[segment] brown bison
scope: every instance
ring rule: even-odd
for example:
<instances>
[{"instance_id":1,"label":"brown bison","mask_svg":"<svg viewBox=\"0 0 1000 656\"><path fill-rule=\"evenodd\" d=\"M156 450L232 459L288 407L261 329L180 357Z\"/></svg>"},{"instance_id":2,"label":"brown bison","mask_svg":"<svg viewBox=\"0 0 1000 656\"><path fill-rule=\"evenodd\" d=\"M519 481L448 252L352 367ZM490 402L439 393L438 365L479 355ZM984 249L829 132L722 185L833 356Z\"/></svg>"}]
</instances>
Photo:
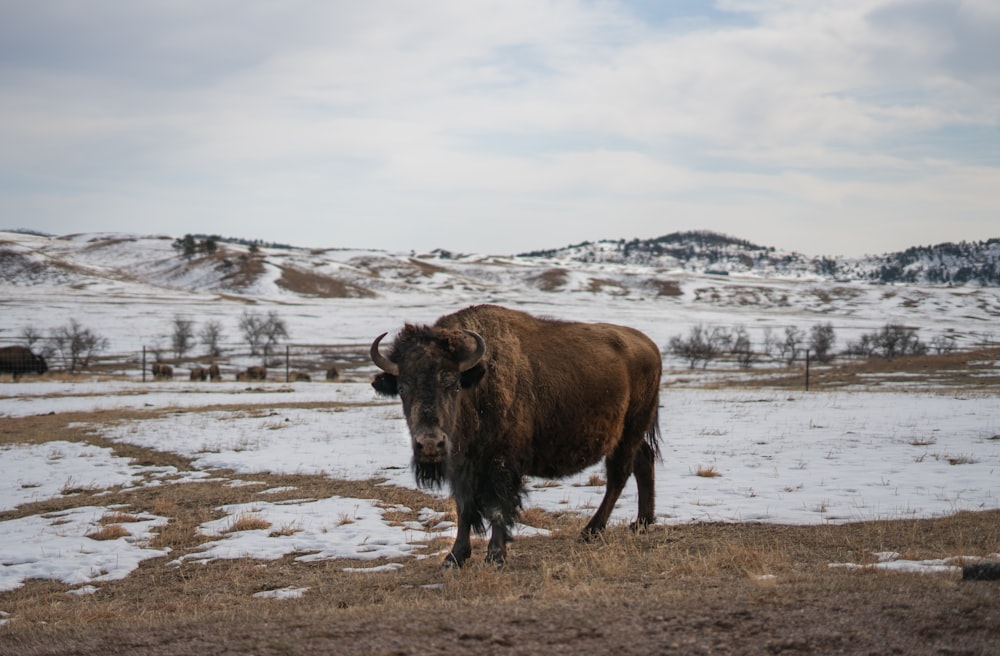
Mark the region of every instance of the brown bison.
<instances>
[{"instance_id":1,"label":"brown bison","mask_svg":"<svg viewBox=\"0 0 1000 656\"><path fill-rule=\"evenodd\" d=\"M654 522L654 463L659 454L658 414L661 359L658 347L638 330L610 324L589 324L548 320L496 306L481 305L441 317L433 326L405 325L387 356L378 350L383 334L371 343L370 357L382 371L371 384L380 394L400 397L411 437L415 475L420 486L437 485L446 480L455 499L458 521L458 535L443 565L460 567L471 554L470 529L483 534L487 521L492 529L485 560L502 566L525 490L524 476L558 478L573 474L604 459L608 475L604 499L583 532L588 539L603 530L629 476L635 474L638 490L637 528Z\"/></svg>"},{"instance_id":2,"label":"brown bison","mask_svg":"<svg viewBox=\"0 0 1000 656\"><path fill-rule=\"evenodd\" d=\"M200 367L195 367L190 370L189 380L194 381L203 381L207 380L208 376L208 370L204 368Z\"/></svg>"},{"instance_id":3,"label":"brown bison","mask_svg":"<svg viewBox=\"0 0 1000 656\"><path fill-rule=\"evenodd\" d=\"M290 382L311 382L311 377L308 373L299 371L292 371L288 377Z\"/></svg>"},{"instance_id":4,"label":"brown bison","mask_svg":"<svg viewBox=\"0 0 1000 656\"><path fill-rule=\"evenodd\" d=\"M267 371L265 367L259 366L250 366L243 372L238 373L236 377L238 381L247 380L265 380Z\"/></svg>"},{"instance_id":5,"label":"brown bison","mask_svg":"<svg viewBox=\"0 0 1000 656\"><path fill-rule=\"evenodd\" d=\"M326 381L334 381L338 379L340 375L339 371L336 366L331 365L331 366L327 368L325 375Z\"/></svg>"},{"instance_id":6,"label":"brown bison","mask_svg":"<svg viewBox=\"0 0 1000 656\"><path fill-rule=\"evenodd\" d=\"M25 373L31 373L44 374L48 369L44 357L35 354L26 346L8 346L0 348L0 373L11 373L15 380Z\"/></svg>"},{"instance_id":7,"label":"brown bison","mask_svg":"<svg viewBox=\"0 0 1000 656\"><path fill-rule=\"evenodd\" d=\"M221 381L221 372L218 364L214 363L209 366L208 371L209 378L213 381Z\"/></svg>"},{"instance_id":8,"label":"brown bison","mask_svg":"<svg viewBox=\"0 0 1000 656\"><path fill-rule=\"evenodd\" d=\"M156 362L152 364L151 370L155 380L170 380L173 376L173 370L171 366L160 362Z\"/></svg>"}]
</instances>

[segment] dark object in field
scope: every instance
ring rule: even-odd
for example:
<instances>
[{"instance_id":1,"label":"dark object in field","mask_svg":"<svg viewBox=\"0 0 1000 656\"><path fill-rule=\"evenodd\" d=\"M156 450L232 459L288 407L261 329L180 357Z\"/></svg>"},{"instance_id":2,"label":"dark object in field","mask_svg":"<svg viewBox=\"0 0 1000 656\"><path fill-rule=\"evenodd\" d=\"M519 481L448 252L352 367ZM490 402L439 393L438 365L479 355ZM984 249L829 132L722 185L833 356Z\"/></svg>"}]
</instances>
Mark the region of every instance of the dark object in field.
<instances>
[{"instance_id":1,"label":"dark object in field","mask_svg":"<svg viewBox=\"0 0 1000 656\"><path fill-rule=\"evenodd\" d=\"M15 380L25 373L31 373L44 374L48 369L45 359L41 356L35 354L28 348L24 346L8 346L0 348L0 373L11 373Z\"/></svg>"},{"instance_id":2,"label":"dark object in field","mask_svg":"<svg viewBox=\"0 0 1000 656\"><path fill-rule=\"evenodd\" d=\"M212 381L217 381L221 380L221 372L218 364L214 363L209 366L208 371L208 375Z\"/></svg>"},{"instance_id":3,"label":"dark object in field","mask_svg":"<svg viewBox=\"0 0 1000 656\"><path fill-rule=\"evenodd\" d=\"M251 380L266 380L267 371L265 367L259 366L250 366L243 372L238 372L236 378L238 381Z\"/></svg>"},{"instance_id":4,"label":"dark object in field","mask_svg":"<svg viewBox=\"0 0 1000 656\"><path fill-rule=\"evenodd\" d=\"M968 565L963 566L963 580L1000 580L1000 562L987 562Z\"/></svg>"},{"instance_id":5,"label":"dark object in field","mask_svg":"<svg viewBox=\"0 0 1000 656\"><path fill-rule=\"evenodd\" d=\"M190 381L203 381L207 380L208 376L208 370L200 367L196 367L191 369L189 377Z\"/></svg>"},{"instance_id":6,"label":"dark object in field","mask_svg":"<svg viewBox=\"0 0 1000 656\"><path fill-rule=\"evenodd\" d=\"M648 337L635 329L606 323L588 324L543 319L497 306L480 305L441 317L433 326L405 325L387 357L378 350L385 333L373 341L369 355L382 371L371 384L381 395L400 396L410 435L417 483L436 487L446 480L454 497L458 518L458 535L444 565L461 566L471 554L470 529L483 533L489 521L491 532L486 561L502 565L525 491L524 476L559 478L574 474L604 459L608 470L605 498L583 532L588 538L602 531L629 476L636 475L639 506L637 528L654 522L654 463L659 453L658 411L661 362L659 349Z\"/></svg>"},{"instance_id":7,"label":"dark object in field","mask_svg":"<svg viewBox=\"0 0 1000 656\"><path fill-rule=\"evenodd\" d=\"M160 362L154 362L151 367L151 369L154 379L159 380L168 379L166 380L172 379L173 374L173 370L171 366Z\"/></svg>"},{"instance_id":8,"label":"dark object in field","mask_svg":"<svg viewBox=\"0 0 1000 656\"><path fill-rule=\"evenodd\" d=\"M336 366L330 366L326 371L325 377L327 381L334 381L338 379L340 374Z\"/></svg>"}]
</instances>

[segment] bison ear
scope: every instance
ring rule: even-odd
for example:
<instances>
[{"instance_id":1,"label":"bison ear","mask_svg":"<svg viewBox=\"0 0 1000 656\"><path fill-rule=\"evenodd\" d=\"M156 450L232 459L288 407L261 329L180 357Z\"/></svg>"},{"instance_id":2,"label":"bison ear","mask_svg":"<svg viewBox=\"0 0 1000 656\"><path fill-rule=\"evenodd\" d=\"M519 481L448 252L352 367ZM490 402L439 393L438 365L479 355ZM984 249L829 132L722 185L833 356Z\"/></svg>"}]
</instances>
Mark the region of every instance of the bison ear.
<instances>
[{"instance_id":1,"label":"bison ear","mask_svg":"<svg viewBox=\"0 0 1000 656\"><path fill-rule=\"evenodd\" d=\"M371 384L378 395L393 397L398 396L398 380L396 376L384 372L377 375L373 380Z\"/></svg>"},{"instance_id":2,"label":"bison ear","mask_svg":"<svg viewBox=\"0 0 1000 656\"><path fill-rule=\"evenodd\" d=\"M468 389L477 385L484 376L486 372L485 368L482 364L478 364L461 373L460 384L463 389Z\"/></svg>"}]
</instances>

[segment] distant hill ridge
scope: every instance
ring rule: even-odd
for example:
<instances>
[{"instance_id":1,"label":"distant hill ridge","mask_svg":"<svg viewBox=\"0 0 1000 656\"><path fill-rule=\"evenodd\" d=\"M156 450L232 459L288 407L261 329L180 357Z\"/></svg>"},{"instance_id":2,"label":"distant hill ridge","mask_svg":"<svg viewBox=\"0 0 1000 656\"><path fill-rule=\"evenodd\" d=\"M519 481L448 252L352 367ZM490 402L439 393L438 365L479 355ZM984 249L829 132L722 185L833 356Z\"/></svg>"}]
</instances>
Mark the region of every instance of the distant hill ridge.
<instances>
[{"instance_id":1,"label":"distant hill ridge","mask_svg":"<svg viewBox=\"0 0 1000 656\"><path fill-rule=\"evenodd\" d=\"M809 257L797 252L780 250L712 231L682 231L651 239L589 241L562 248L523 253L518 257L564 258L587 263L612 263L685 269L692 272L729 273L793 276L813 275L829 279L860 280L890 283L963 284L1000 285L1000 238L971 242L945 243L929 246L915 246L900 252L856 258L836 257Z\"/></svg>"},{"instance_id":2,"label":"distant hill ridge","mask_svg":"<svg viewBox=\"0 0 1000 656\"><path fill-rule=\"evenodd\" d=\"M916 284L1000 286L1000 239L911 247L901 252L852 258L837 256L810 257L800 253L765 246L717 232L700 230L676 232L650 239L588 241L566 247L522 253L514 257L530 267L562 267L575 262L585 265L617 265L649 269L648 275L654 277L674 271L717 275L740 274L765 277ZM472 263L489 261L492 256L484 254L458 254L442 250L415 257L372 249L303 248L249 239L214 236L210 238L230 247L208 257L178 260L176 251L169 247L170 236L147 237L99 233L74 237L88 243L90 248L122 247L136 240L163 244L153 252L137 251L130 256L139 262L121 267L121 255L95 263L120 278L160 280L173 287L192 283L192 276L202 276L195 282L205 288L243 288L258 279L267 268L284 274L279 283L302 279L305 273L313 276L311 287L329 287L316 276L321 274L348 281L343 294L367 296L366 287L377 286L388 269L419 279L430 275L431 260ZM77 256L68 251L53 259L29 257L27 252L0 252L0 270L11 280L53 276L57 270L71 271ZM58 238L42 232L22 229L6 231L35 236L65 244L74 236ZM325 253L334 259L324 268L303 259L311 254ZM254 255L259 248L270 249L266 260ZM332 257L337 250L347 251L343 256ZM95 264L93 256L85 261Z\"/></svg>"}]
</instances>

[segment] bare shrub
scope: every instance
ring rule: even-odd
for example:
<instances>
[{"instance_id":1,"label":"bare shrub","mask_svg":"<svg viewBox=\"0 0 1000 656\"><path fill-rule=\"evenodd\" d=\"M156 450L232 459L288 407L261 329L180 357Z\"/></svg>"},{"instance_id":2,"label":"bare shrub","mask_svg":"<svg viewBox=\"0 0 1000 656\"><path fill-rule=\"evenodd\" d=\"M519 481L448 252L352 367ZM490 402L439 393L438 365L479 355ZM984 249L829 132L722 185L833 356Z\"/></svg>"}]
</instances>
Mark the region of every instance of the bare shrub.
<instances>
[{"instance_id":1,"label":"bare shrub","mask_svg":"<svg viewBox=\"0 0 1000 656\"><path fill-rule=\"evenodd\" d=\"M266 316L255 312L245 311L241 317L239 325L253 355L262 355L266 359L271 349L283 339L287 339L289 335L286 323L278 315L276 311L270 311Z\"/></svg>"},{"instance_id":2,"label":"bare shrub","mask_svg":"<svg viewBox=\"0 0 1000 656\"><path fill-rule=\"evenodd\" d=\"M173 319L171 338L171 342L175 357L178 359L182 358L189 350L193 341L194 334L193 325L193 321L184 318L179 315L175 315Z\"/></svg>"},{"instance_id":3,"label":"bare shrub","mask_svg":"<svg viewBox=\"0 0 1000 656\"><path fill-rule=\"evenodd\" d=\"M813 325L810 330L809 347L814 356L819 362L826 363L833 359L832 349L835 342L835 334L834 329L831 323Z\"/></svg>"},{"instance_id":4,"label":"bare shrub","mask_svg":"<svg viewBox=\"0 0 1000 656\"><path fill-rule=\"evenodd\" d=\"M86 328L73 318L64 326L53 330L50 336L50 342L54 351L62 357L68 370L74 372L81 368L86 368L95 355L108 347L109 343L107 339Z\"/></svg>"},{"instance_id":5,"label":"bare shrub","mask_svg":"<svg viewBox=\"0 0 1000 656\"><path fill-rule=\"evenodd\" d=\"M722 475L718 471L715 466L705 467L699 464L696 470L695 475L699 477L710 478L720 477Z\"/></svg>"},{"instance_id":6,"label":"bare shrub","mask_svg":"<svg viewBox=\"0 0 1000 656\"><path fill-rule=\"evenodd\" d=\"M199 338L202 344L206 349L209 356L216 357L221 356L222 350L220 345L224 337L221 323L216 320L210 320L203 325L199 333Z\"/></svg>"}]
</instances>

